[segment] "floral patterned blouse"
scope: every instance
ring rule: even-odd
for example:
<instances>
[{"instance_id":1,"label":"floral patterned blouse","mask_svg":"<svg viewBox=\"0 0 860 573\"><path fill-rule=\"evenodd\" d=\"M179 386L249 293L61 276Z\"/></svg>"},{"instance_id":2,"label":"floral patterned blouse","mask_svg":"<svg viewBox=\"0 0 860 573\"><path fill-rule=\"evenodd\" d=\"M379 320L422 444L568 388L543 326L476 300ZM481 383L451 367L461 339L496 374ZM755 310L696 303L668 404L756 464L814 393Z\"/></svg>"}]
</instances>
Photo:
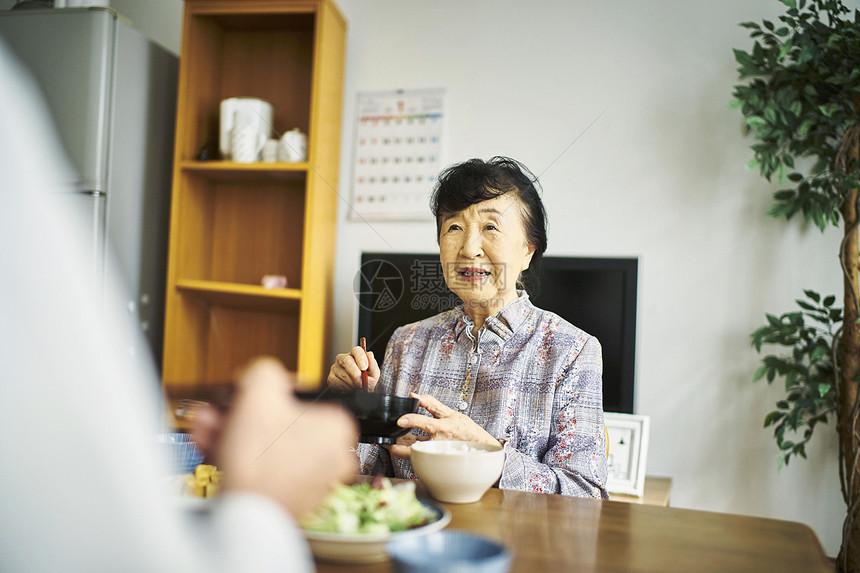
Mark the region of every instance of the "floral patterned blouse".
<instances>
[{"instance_id":1,"label":"floral patterned blouse","mask_svg":"<svg viewBox=\"0 0 860 573\"><path fill-rule=\"evenodd\" d=\"M505 445L506 460L499 484L500 488L577 496L606 498L607 461L602 404L602 356L599 341L556 315L532 306L527 294L521 291L518 298L486 321L475 339L472 334L474 323L463 310L463 306L397 329L389 342L376 391L405 396L412 392L432 395L447 406L464 413ZM359 444L361 473L416 479L409 460L394 458L379 445ZM423 407L418 412L430 415Z\"/></svg>"}]
</instances>

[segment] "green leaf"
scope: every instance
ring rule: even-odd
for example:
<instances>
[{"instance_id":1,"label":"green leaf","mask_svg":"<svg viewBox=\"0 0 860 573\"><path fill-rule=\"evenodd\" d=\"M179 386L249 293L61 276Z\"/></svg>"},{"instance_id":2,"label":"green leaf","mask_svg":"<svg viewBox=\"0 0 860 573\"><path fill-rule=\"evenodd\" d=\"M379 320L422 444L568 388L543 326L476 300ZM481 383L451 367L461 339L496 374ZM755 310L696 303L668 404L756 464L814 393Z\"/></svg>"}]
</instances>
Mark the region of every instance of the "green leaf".
<instances>
[{"instance_id":1,"label":"green leaf","mask_svg":"<svg viewBox=\"0 0 860 573\"><path fill-rule=\"evenodd\" d=\"M818 106L819 111L824 115L829 118L833 116L837 112L841 109L841 106L835 103L830 103Z\"/></svg>"},{"instance_id":2,"label":"green leaf","mask_svg":"<svg viewBox=\"0 0 860 573\"><path fill-rule=\"evenodd\" d=\"M802 112L802 104L799 100L795 100L790 103L788 109L795 117L799 117Z\"/></svg>"},{"instance_id":3,"label":"green leaf","mask_svg":"<svg viewBox=\"0 0 860 573\"><path fill-rule=\"evenodd\" d=\"M827 218L823 212L817 207L813 210L813 216L816 226L822 231L826 230L827 224Z\"/></svg>"},{"instance_id":4,"label":"green leaf","mask_svg":"<svg viewBox=\"0 0 860 573\"><path fill-rule=\"evenodd\" d=\"M833 295L828 295L830 296L825 297L822 304L826 307L831 307L834 303L836 299L837 298Z\"/></svg>"},{"instance_id":5,"label":"green leaf","mask_svg":"<svg viewBox=\"0 0 860 573\"><path fill-rule=\"evenodd\" d=\"M832 387L832 384L824 383L820 383L819 382L818 387L819 396L822 397L826 396L830 391Z\"/></svg>"},{"instance_id":6,"label":"green leaf","mask_svg":"<svg viewBox=\"0 0 860 573\"><path fill-rule=\"evenodd\" d=\"M818 346L811 352L809 360L811 364L818 361L823 357L829 354L829 348L822 346Z\"/></svg>"},{"instance_id":7,"label":"green leaf","mask_svg":"<svg viewBox=\"0 0 860 573\"><path fill-rule=\"evenodd\" d=\"M764 366L759 367L756 372L753 379L754 382L759 380L764 377L765 374L768 369L767 365L762 365Z\"/></svg>"},{"instance_id":8,"label":"green leaf","mask_svg":"<svg viewBox=\"0 0 860 573\"><path fill-rule=\"evenodd\" d=\"M763 118L757 115L753 115L746 118L746 122L748 126L752 129L758 129L767 125L767 121Z\"/></svg>"},{"instance_id":9,"label":"green leaf","mask_svg":"<svg viewBox=\"0 0 860 573\"><path fill-rule=\"evenodd\" d=\"M746 67L755 68L755 63L751 55L746 52L742 50L737 49L733 49L736 61L742 66Z\"/></svg>"},{"instance_id":10,"label":"green leaf","mask_svg":"<svg viewBox=\"0 0 860 573\"><path fill-rule=\"evenodd\" d=\"M796 58L796 64L801 66L805 64L814 59L814 55L813 50L809 48L809 46L805 45L801 47L801 48L799 53ZM806 86L811 89L804 89L805 92L809 93L810 91L814 92L815 88L811 86Z\"/></svg>"},{"instance_id":11,"label":"green leaf","mask_svg":"<svg viewBox=\"0 0 860 573\"><path fill-rule=\"evenodd\" d=\"M738 98L734 98L727 105L728 109L733 110L739 109L743 104L743 100L742 100Z\"/></svg>"},{"instance_id":12,"label":"green leaf","mask_svg":"<svg viewBox=\"0 0 860 573\"><path fill-rule=\"evenodd\" d=\"M797 9L797 0L779 0L788 7L792 9Z\"/></svg>"},{"instance_id":13,"label":"green leaf","mask_svg":"<svg viewBox=\"0 0 860 573\"><path fill-rule=\"evenodd\" d=\"M808 289L803 291L806 296L817 303L820 302L820 296L817 292Z\"/></svg>"},{"instance_id":14,"label":"green leaf","mask_svg":"<svg viewBox=\"0 0 860 573\"><path fill-rule=\"evenodd\" d=\"M793 46L792 40L789 38L784 42L780 48L777 58L778 62L784 59L786 55L790 52ZM787 29L786 32L787 34Z\"/></svg>"},{"instance_id":15,"label":"green leaf","mask_svg":"<svg viewBox=\"0 0 860 573\"><path fill-rule=\"evenodd\" d=\"M765 419L763 427L767 427L784 417L785 414L783 412L773 411L768 414Z\"/></svg>"},{"instance_id":16,"label":"green leaf","mask_svg":"<svg viewBox=\"0 0 860 573\"><path fill-rule=\"evenodd\" d=\"M767 123L773 124L778 121L777 112L775 106L769 104L764 111L764 118Z\"/></svg>"},{"instance_id":17,"label":"green leaf","mask_svg":"<svg viewBox=\"0 0 860 573\"><path fill-rule=\"evenodd\" d=\"M784 420L775 426L774 431L774 435L778 445L782 443L784 438L784 435L786 427L786 421Z\"/></svg>"}]
</instances>

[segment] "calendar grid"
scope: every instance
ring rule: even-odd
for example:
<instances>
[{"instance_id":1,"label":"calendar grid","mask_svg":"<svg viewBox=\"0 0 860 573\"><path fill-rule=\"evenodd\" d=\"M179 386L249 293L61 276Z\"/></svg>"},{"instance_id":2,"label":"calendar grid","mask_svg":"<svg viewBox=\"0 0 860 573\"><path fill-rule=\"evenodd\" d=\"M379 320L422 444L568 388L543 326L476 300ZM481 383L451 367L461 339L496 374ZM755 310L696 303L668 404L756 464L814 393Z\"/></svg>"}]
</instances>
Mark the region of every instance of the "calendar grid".
<instances>
[{"instance_id":1,"label":"calendar grid","mask_svg":"<svg viewBox=\"0 0 860 573\"><path fill-rule=\"evenodd\" d=\"M440 165L441 144L444 121L444 105L445 95L443 89L399 90L387 92L367 92L359 94L352 182L352 219L430 219L429 199Z\"/></svg>"}]
</instances>

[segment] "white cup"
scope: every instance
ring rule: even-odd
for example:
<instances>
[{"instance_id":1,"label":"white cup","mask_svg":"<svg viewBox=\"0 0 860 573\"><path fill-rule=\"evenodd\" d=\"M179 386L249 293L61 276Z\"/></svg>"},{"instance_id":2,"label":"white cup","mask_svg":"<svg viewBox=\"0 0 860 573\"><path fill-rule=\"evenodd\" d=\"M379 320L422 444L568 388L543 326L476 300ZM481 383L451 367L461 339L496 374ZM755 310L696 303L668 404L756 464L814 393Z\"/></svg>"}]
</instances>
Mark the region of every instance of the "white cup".
<instances>
[{"instance_id":1,"label":"white cup","mask_svg":"<svg viewBox=\"0 0 860 573\"><path fill-rule=\"evenodd\" d=\"M258 98L236 97L223 100L220 105L220 121L219 148L223 158L227 160L232 159L231 141L235 125L237 120L252 123L258 132L264 134L265 139L270 138L273 115L272 104Z\"/></svg>"},{"instance_id":2,"label":"white cup","mask_svg":"<svg viewBox=\"0 0 860 573\"><path fill-rule=\"evenodd\" d=\"M306 161L307 157L307 137L297 127L283 134L279 151L279 160L289 162L297 162Z\"/></svg>"},{"instance_id":3,"label":"white cup","mask_svg":"<svg viewBox=\"0 0 860 573\"><path fill-rule=\"evenodd\" d=\"M252 163L258 161L261 152L267 140L265 134L259 132L254 125L246 124L244 125L238 124L233 127L231 132L230 143L233 161L240 163Z\"/></svg>"},{"instance_id":4,"label":"white cup","mask_svg":"<svg viewBox=\"0 0 860 573\"><path fill-rule=\"evenodd\" d=\"M262 151L262 161L269 163L277 162L279 154L280 141L276 139L270 139L266 141Z\"/></svg>"}]
</instances>

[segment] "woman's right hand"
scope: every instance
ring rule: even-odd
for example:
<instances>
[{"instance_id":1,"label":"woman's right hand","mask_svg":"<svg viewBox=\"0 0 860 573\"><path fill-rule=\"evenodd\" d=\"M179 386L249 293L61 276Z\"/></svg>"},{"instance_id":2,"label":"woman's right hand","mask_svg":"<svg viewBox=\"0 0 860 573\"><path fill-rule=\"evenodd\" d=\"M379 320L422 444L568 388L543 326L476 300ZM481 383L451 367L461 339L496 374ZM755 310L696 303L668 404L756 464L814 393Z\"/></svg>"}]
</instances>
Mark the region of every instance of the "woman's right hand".
<instances>
[{"instance_id":1,"label":"woman's right hand","mask_svg":"<svg viewBox=\"0 0 860 573\"><path fill-rule=\"evenodd\" d=\"M362 389L361 372L366 369L368 374L368 391L373 391L380 377L380 369L372 351L365 352L360 346L356 346L347 354L338 354L328 376L327 381L330 386L343 390Z\"/></svg>"}]
</instances>

